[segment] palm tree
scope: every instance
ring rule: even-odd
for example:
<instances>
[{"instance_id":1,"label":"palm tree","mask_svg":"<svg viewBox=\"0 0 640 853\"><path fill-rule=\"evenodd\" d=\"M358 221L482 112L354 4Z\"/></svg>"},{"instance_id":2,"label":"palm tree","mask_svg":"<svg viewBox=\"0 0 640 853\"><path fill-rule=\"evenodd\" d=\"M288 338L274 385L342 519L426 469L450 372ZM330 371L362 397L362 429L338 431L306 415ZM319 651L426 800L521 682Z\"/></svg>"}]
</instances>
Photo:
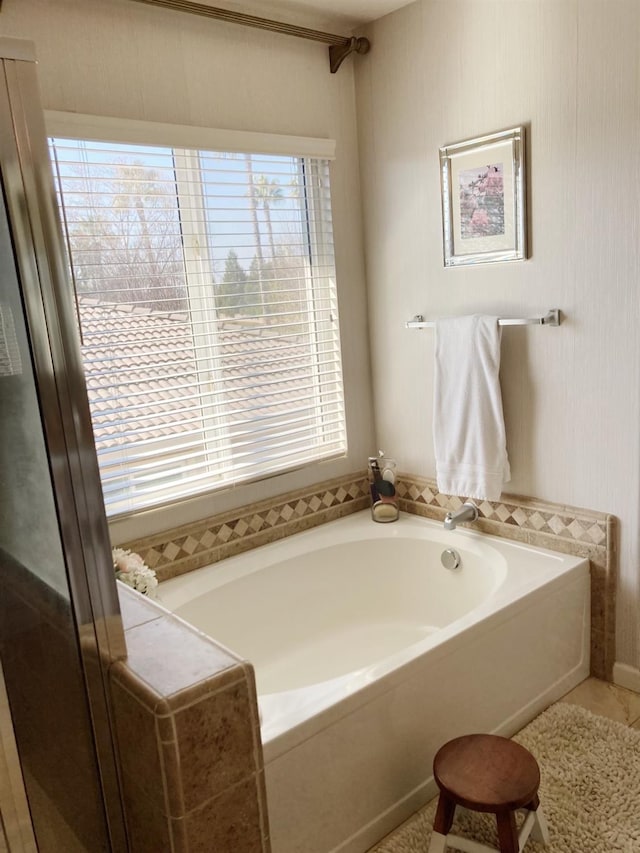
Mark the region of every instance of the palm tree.
<instances>
[{"instance_id":1,"label":"palm tree","mask_svg":"<svg viewBox=\"0 0 640 853\"><path fill-rule=\"evenodd\" d=\"M262 315L264 315L264 304L263 281L262 283L264 261L263 256L259 222L257 213L258 207L258 203L255 179L253 169L252 154L245 154L244 159L248 180L248 193L249 197L256 250L260 296Z\"/></svg>"},{"instance_id":2,"label":"palm tree","mask_svg":"<svg viewBox=\"0 0 640 853\"><path fill-rule=\"evenodd\" d=\"M255 182L255 189L258 204L263 208L269 237L272 259L275 260L275 247L271 215L270 209L272 204L276 204L284 201L284 195L277 179L270 180L264 175L260 175Z\"/></svg>"}]
</instances>

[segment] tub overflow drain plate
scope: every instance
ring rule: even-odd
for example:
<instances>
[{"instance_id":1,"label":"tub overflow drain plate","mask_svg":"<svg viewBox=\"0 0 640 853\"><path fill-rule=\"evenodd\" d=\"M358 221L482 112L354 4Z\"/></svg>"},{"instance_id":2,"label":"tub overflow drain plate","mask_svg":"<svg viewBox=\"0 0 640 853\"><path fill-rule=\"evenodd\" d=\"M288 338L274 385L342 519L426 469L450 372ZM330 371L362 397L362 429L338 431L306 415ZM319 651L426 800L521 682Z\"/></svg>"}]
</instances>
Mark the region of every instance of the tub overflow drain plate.
<instances>
[{"instance_id":1,"label":"tub overflow drain plate","mask_svg":"<svg viewBox=\"0 0 640 853\"><path fill-rule=\"evenodd\" d=\"M445 568L450 570L457 569L461 563L460 555L453 549L445 549L441 555L441 560L442 564Z\"/></svg>"}]
</instances>

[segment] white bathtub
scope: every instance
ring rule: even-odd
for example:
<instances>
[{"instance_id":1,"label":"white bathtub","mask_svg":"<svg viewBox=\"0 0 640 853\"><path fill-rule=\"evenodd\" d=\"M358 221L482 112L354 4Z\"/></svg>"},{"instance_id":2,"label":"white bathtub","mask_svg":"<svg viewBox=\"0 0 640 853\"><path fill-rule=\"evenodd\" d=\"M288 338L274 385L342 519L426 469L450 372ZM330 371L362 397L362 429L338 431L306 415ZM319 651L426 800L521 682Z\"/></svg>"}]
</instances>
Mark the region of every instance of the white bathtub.
<instances>
[{"instance_id":1,"label":"white bathtub","mask_svg":"<svg viewBox=\"0 0 640 853\"><path fill-rule=\"evenodd\" d=\"M487 731L510 735L589 674L589 572L588 561L461 529L446 532L440 524L405 514L395 524L374 524L367 510L160 584L159 599L166 607L254 664L259 701L273 853L362 853L436 793L432 777L432 757L443 742L464 732ZM443 550L454 548L462 559L458 569L444 569L440 559Z\"/></svg>"}]
</instances>

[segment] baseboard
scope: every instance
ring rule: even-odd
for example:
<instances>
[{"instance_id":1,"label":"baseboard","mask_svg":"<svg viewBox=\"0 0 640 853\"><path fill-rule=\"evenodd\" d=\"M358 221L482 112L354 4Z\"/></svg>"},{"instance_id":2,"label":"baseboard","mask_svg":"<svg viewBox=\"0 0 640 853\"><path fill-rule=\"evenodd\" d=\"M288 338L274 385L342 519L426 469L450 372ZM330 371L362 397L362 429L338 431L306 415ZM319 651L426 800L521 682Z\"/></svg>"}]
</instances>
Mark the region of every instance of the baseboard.
<instances>
[{"instance_id":1,"label":"baseboard","mask_svg":"<svg viewBox=\"0 0 640 853\"><path fill-rule=\"evenodd\" d=\"M492 734L500 735L504 737L511 737L522 729L537 716L554 703L558 701L589 676L589 662L587 657L564 676L559 679L546 690L509 718L492 730Z\"/></svg>"},{"instance_id":2,"label":"baseboard","mask_svg":"<svg viewBox=\"0 0 640 853\"><path fill-rule=\"evenodd\" d=\"M361 853L369 850L391 832L396 830L402 823L423 807L439 793L434 777L431 775L411 792L365 826L360 828L356 833L332 849L329 853Z\"/></svg>"},{"instance_id":3,"label":"baseboard","mask_svg":"<svg viewBox=\"0 0 640 853\"><path fill-rule=\"evenodd\" d=\"M629 665L615 662L613 669L613 682L617 685L634 691L640 694L640 669L633 667Z\"/></svg>"}]
</instances>

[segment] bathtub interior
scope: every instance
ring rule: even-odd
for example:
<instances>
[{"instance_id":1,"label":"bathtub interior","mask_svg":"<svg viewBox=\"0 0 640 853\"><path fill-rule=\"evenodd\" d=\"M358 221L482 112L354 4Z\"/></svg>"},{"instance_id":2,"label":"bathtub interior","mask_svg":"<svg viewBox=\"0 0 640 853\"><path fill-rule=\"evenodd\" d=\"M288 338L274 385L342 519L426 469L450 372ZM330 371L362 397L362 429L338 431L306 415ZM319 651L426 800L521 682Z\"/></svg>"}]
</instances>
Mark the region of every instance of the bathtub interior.
<instances>
[{"instance_id":1,"label":"bathtub interior","mask_svg":"<svg viewBox=\"0 0 640 853\"><path fill-rule=\"evenodd\" d=\"M283 559L291 544L263 553L261 565L239 577L233 575L233 565L226 565L225 578L213 578L212 586L176 607L169 583L163 585L159 596L176 614L254 664L259 695L291 690L332 679L359 670L421 641L464 616L487 600L504 580L506 569L505 557L494 551L492 560L468 547L460 550L461 564L456 570L446 570L441 563L442 543L400 535L331 544ZM231 558L239 568L243 565L243 557Z\"/></svg>"}]
</instances>

